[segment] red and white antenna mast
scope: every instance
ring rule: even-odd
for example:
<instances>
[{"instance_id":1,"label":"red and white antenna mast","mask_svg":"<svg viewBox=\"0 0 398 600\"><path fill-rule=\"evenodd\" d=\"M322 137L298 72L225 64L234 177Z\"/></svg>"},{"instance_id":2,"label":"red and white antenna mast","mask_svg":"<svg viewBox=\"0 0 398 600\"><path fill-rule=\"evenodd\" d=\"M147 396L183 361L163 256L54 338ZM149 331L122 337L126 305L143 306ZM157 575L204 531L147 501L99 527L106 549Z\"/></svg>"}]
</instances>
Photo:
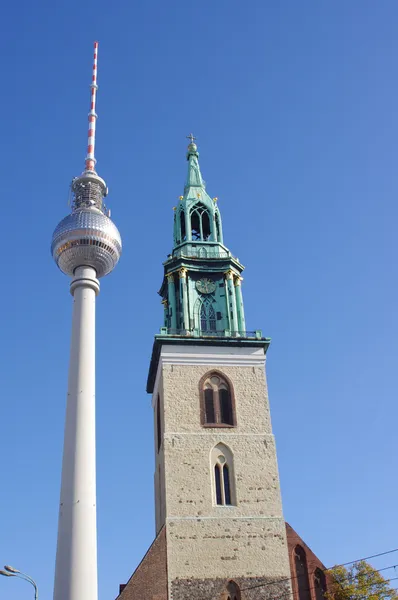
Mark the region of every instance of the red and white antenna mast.
<instances>
[{"instance_id":1,"label":"red and white antenna mast","mask_svg":"<svg viewBox=\"0 0 398 600\"><path fill-rule=\"evenodd\" d=\"M87 154L85 160L85 168L82 174L72 180L71 188L74 196L72 203L73 210L95 206L105 214L106 208L103 202L103 198L107 195L108 191L105 181L96 173L95 144L96 126L97 116L96 112L97 80L97 72L98 42L94 42L94 47L93 66L92 70L90 111L88 114L88 137Z\"/></svg>"},{"instance_id":2,"label":"red and white antenna mast","mask_svg":"<svg viewBox=\"0 0 398 600\"><path fill-rule=\"evenodd\" d=\"M96 162L95 155L95 143L96 123L97 117L96 110L96 96L98 87L97 82L97 68L98 46L98 42L94 42L94 49L93 66L91 88L91 106L88 118L89 127L88 130L88 143L85 170L95 172L95 166Z\"/></svg>"}]
</instances>

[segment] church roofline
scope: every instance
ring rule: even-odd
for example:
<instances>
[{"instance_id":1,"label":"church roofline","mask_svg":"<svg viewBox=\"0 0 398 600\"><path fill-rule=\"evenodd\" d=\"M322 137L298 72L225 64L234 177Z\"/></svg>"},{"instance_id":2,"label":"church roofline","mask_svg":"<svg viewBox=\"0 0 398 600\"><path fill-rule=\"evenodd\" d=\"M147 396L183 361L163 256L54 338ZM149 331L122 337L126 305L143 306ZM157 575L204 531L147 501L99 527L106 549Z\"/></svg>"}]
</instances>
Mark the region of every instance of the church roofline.
<instances>
[{"instance_id":1,"label":"church roofline","mask_svg":"<svg viewBox=\"0 0 398 600\"><path fill-rule=\"evenodd\" d=\"M253 332L253 337L234 337L230 336L218 337L210 337L206 338L200 337L189 337L186 335L171 335L164 333L155 336L150 364L146 389L147 393L153 393L154 386L162 345L179 345L184 344L184 346L223 346L227 345L235 347L263 347L265 355L271 342L271 338L267 338L261 337L261 331Z\"/></svg>"}]
</instances>

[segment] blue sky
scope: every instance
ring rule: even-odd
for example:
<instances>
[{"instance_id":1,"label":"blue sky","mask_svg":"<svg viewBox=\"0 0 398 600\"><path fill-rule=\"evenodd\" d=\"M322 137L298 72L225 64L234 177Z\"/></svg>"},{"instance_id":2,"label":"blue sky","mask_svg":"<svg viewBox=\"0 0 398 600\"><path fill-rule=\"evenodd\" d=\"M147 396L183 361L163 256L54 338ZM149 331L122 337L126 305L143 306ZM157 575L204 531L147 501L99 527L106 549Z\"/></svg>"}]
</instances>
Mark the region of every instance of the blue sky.
<instances>
[{"instance_id":1,"label":"blue sky","mask_svg":"<svg viewBox=\"0 0 398 600\"><path fill-rule=\"evenodd\" d=\"M328 566L397 547L396 503L398 319L397 315L398 81L398 6L395 0L321 0L162 2L54 2L22 0L4 7L0 28L2 213L1 390L0 455L2 459L0 563L10 563L29 572L40 583L42 599L52 595L71 314L68 280L56 269L49 252L52 230L67 212L68 184L84 167L92 42L99 39L99 70L97 168L110 187L109 206L124 239L124 254L114 273L102 281L97 324L98 499L100 600L112 600L144 554L154 536L152 415L145 385L153 337L162 323L162 308L157 293L162 279L162 263L172 245L172 208L181 193L186 171L186 135L192 130L198 139L201 167L210 195L219 197L226 243L246 267L243 289L248 329L261 328L272 340L267 365L273 424L277 441L285 517ZM0 597L21 600L30 594L24 583L0 579Z\"/></svg>"}]
</instances>

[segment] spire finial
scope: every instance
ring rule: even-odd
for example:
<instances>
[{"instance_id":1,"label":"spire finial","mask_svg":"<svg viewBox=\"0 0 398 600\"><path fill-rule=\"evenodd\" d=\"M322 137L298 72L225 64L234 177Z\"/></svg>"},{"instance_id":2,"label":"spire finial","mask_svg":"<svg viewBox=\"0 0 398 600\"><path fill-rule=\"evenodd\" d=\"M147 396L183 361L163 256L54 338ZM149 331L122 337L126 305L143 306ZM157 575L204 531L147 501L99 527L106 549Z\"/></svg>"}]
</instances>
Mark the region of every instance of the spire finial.
<instances>
[{"instance_id":1,"label":"spire finial","mask_svg":"<svg viewBox=\"0 0 398 600\"><path fill-rule=\"evenodd\" d=\"M187 149L187 160L189 160L190 156L194 156L198 157L199 155L198 151L197 150L197 146L195 142L196 138L191 132L186 138L190 140L190 142Z\"/></svg>"},{"instance_id":2,"label":"spire finial","mask_svg":"<svg viewBox=\"0 0 398 600\"><path fill-rule=\"evenodd\" d=\"M95 172L95 166L96 162L95 155L95 141L96 123L97 115L95 111L96 105L96 95L98 87L97 84L97 66L98 46L98 42L94 42L94 55L91 88L91 105L88 117L89 126L88 133L88 144L85 168L86 171Z\"/></svg>"}]
</instances>

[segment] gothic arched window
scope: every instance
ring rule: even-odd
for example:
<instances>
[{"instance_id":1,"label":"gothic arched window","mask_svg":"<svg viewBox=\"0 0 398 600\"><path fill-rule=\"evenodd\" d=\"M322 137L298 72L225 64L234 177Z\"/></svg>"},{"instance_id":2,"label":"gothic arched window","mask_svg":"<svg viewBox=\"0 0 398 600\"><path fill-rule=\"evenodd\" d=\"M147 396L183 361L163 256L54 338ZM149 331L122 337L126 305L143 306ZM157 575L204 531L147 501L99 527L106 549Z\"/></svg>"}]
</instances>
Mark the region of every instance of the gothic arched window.
<instances>
[{"instance_id":1,"label":"gothic arched window","mask_svg":"<svg viewBox=\"0 0 398 600\"><path fill-rule=\"evenodd\" d=\"M311 600L311 596L309 582L307 564L305 551L301 546L297 545L294 550L294 557L296 576L296 580L298 595L299 600Z\"/></svg>"},{"instance_id":2,"label":"gothic arched window","mask_svg":"<svg viewBox=\"0 0 398 600\"><path fill-rule=\"evenodd\" d=\"M229 581L222 595L222 600L241 600L241 595L239 586L233 581Z\"/></svg>"},{"instance_id":3,"label":"gothic arched window","mask_svg":"<svg viewBox=\"0 0 398 600\"><path fill-rule=\"evenodd\" d=\"M213 332L217 330L216 323L216 316L212 300L210 298L206 298L202 303L200 309L200 328L202 332Z\"/></svg>"},{"instance_id":4,"label":"gothic arched window","mask_svg":"<svg viewBox=\"0 0 398 600\"><path fill-rule=\"evenodd\" d=\"M230 506L235 504L234 482L233 463L233 459L232 454L229 448L220 442L213 449L211 455L211 468L213 480L213 491L214 503L218 506Z\"/></svg>"},{"instance_id":5,"label":"gothic arched window","mask_svg":"<svg viewBox=\"0 0 398 600\"><path fill-rule=\"evenodd\" d=\"M314 584L315 594L316 600L325 600L325 593L327 589L326 581L326 577L323 570L319 568L317 568L314 573Z\"/></svg>"},{"instance_id":6,"label":"gothic arched window","mask_svg":"<svg viewBox=\"0 0 398 600\"><path fill-rule=\"evenodd\" d=\"M210 219L208 211L206 207L202 204L198 202L191 211L190 215L191 221L191 228L192 240L197 240L206 241L210 238L211 234Z\"/></svg>"},{"instance_id":7,"label":"gothic arched window","mask_svg":"<svg viewBox=\"0 0 398 600\"><path fill-rule=\"evenodd\" d=\"M234 401L233 389L231 384L225 376L218 372L211 372L202 377L200 384L201 412L201 422L203 426L214 427L229 427L236 426L236 419Z\"/></svg>"}]
</instances>

